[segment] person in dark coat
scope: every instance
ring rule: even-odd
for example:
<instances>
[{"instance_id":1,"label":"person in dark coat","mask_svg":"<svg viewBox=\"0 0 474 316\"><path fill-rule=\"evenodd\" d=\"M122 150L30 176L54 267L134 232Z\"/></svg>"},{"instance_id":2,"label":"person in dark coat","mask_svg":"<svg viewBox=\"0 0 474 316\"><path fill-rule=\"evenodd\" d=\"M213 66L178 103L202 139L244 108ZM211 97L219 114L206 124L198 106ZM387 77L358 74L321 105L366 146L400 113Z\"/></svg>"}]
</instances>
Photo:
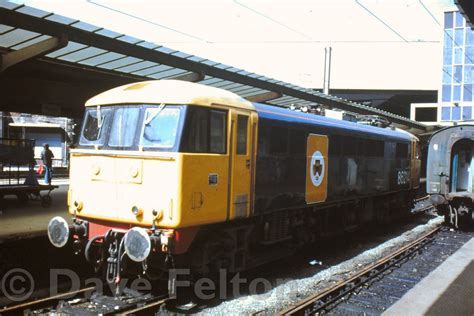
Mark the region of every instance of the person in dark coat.
<instances>
[{"instance_id":1,"label":"person in dark coat","mask_svg":"<svg viewBox=\"0 0 474 316\"><path fill-rule=\"evenodd\" d=\"M52 176L52 160L54 156L53 152L49 149L49 144L44 144L44 148L41 154L41 158L43 162L45 175L44 179L46 183L46 184L50 185L51 184Z\"/></svg>"}]
</instances>

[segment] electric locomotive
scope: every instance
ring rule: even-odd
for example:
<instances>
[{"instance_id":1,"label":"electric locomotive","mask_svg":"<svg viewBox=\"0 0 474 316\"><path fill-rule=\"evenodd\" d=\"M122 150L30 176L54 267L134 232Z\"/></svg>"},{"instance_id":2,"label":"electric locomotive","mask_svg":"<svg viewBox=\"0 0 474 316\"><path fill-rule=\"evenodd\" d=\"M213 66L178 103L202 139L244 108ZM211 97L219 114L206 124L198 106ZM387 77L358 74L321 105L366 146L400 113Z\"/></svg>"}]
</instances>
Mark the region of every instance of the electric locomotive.
<instances>
[{"instance_id":1,"label":"electric locomotive","mask_svg":"<svg viewBox=\"0 0 474 316\"><path fill-rule=\"evenodd\" d=\"M70 228L64 219L56 217L49 222L48 235L53 245L61 247L71 240L98 269L103 268L110 282L114 282L128 269L137 269L149 276L165 275L170 268L187 268L200 275L212 274L222 269L232 272L244 270L289 255L308 243L345 231L351 231L368 222L381 223L409 213L419 181L418 139L409 133L391 128L374 127L250 102L229 91L193 83L168 80L133 83L101 93L87 102L81 134L76 148L71 151L68 205L75 222Z\"/></svg>"}]
</instances>

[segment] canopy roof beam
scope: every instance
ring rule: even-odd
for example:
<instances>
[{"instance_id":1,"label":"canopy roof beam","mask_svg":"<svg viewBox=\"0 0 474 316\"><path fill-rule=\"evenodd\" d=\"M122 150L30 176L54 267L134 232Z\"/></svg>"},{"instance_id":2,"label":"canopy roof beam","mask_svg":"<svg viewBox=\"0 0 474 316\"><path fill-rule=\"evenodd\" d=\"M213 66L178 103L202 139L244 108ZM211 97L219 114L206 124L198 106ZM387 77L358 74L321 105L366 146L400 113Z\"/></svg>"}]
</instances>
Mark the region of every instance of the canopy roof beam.
<instances>
[{"instance_id":1,"label":"canopy roof beam","mask_svg":"<svg viewBox=\"0 0 474 316\"><path fill-rule=\"evenodd\" d=\"M277 92L276 92L271 91L267 92L259 94L246 97L246 99L252 102L263 102L278 98L279 98L283 95L282 94Z\"/></svg>"},{"instance_id":2,"label":"canopy roof beam","mask_svg":"<svg viewBox=\"0 0 474 316\"><path fill-rule=\"evenodd\" d=\"M186 74L180 75L170 78L170 79L186 81L193 82L198 82L204 79L205 75L202 73L191 72Z\"/></svg>"},{"instance_id":3,"label":"canopy roof beam","mask_svg":"<svg viewBox=\"0 0 474 316\"><path fill-rule=\"evenodd\" d=\"M14 65L27 60L37 57L42 56L51 52L65 47L68 43L67 37L64 35L60 35L57 37L52 37L39 42L28 46L21 49L8 52L4 54L0 55L0 72L4 71L8 68Z\"/></svg>"}]
</instances>

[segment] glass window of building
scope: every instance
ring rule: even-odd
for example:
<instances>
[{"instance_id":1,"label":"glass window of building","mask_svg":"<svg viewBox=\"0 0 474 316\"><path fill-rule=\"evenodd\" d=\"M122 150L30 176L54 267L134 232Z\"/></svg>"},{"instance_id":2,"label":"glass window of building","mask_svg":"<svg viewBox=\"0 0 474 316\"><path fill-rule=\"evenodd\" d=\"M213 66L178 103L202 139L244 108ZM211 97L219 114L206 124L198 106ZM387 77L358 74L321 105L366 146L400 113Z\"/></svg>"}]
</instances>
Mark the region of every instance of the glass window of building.
<instances>
[{"instance_id":1,"label":"glass window of building","mask_svg":"<svg viewBox=\"0 0 474 316\"><path fill-rule=\"evenodd\" d=\"M456 47L454 51L454 56L455 56L454 60L454 64L458 64L458 65L463 63L464 56L462 47Z\"/></svg>"},{"instance_id":2,"label":"glass window of building","mask_svg":"<svg viewBox=\"0 0 474 316\"><path fill-rule=\"evenodd\" d=\"M453 101L461 101L461 85L453 85Z\"/></svg>"},{"instance_id":3,"label":"glass window of building","mask_svg":"<svg viewBox=\"0 0 474 316\"><path fill-rule=\"evenodd\" d=\"M444 121L449 121L450 119L450 107L442 107L441 112L441 120Z\"/></svg>"},{"instance_id":4,"label":"glass window of building","mask_svg":"<svg viewBox=\"0 0 474 316\"><path fill-rule=\"evenodd\" d=\"M453 47L453 43L454 39L453 40L454 35L453 34L453 30L445 30L444 35L444 47L447 48L451 48Z\"/></svg>"},{"instance_id":5,"label":"glass window of building","mask_svg":"<svg viewBox=\"0 0 474 316\"><path fill-rule=\"evenodd\" d=\"M472 93L474 85L470 84L466 84L464 85L463 94L463 101L469 102L472 101Z\"/></svg>"},{"instance_id":6,"label":"glass window of building","mask_svg":"<svg viewBox=\"0 0 474 316\"><path fill-rule=\"evenodd\" d=\"M442 101L445 102L450 102L451 100L451 85L443 85L442 92Z\"/></svg>"},{"instance_id":7,"label":"glass window of building","mask_svg":"<svg viewBox=\"0 0 474 316\"><path fill-rule=\"evenodd\" d=\"M472 116L472 106L464 106L463 109L462 120L470 120Z\"/></svg>"},{"instance_id":8,"label":"glass window of building","mask_svg":"<svg viewBox=\"0 0 474 316\"><path fill-rule=\"evenodd\" d=\"M466 29L466 38L465 45L468 46L473 46L474 44L474 32L470 29Z\"/></svg>"},{"instance_id":9,"label":"glass window of building","mask_svg":"<svg viewBox=\"0 0 474 316\"><path fill-rule=\"evenodd\" d=\"M473 119L473 110L472 110L474 98L474 31L465 22L464 16L459 12L445 12L444 21L443 73L442 78L442 87L440 93L440 102L446 103L440 109L441 121L452 121L469 120ZM456 106L453 107L454 102Z\"/></svg>"},{"instance_id":10,"label":"glass window of building","mask_svg":"<svg viewBox=\"0 0 474 316\"><path fill-rule=\"evenodd\" d=\"M467 46L465 50L465 64L474 64L474 46Z\"/></svg>"},{"instance_id":11,"label":"glass window of building","mask_svg":"<svg viewBox=\"0 0 474 316\"><path fill-rule=\"evenodd\" d=\"M454 15L453 12L447 12L445 13L444 28L446 29L453 28L454 23L453 22Z\"/></svg>"},{"instance_id":12,"label":"glass window of building","mask_svg":"<svg viewBox=\"0 0 474 316\"><path fill-rule=\"evenodd\" d=\"M463 67L461 66L454 66L454 78L455 82L460 83L462 82L462 71Z\"/></svg>"},{"instance_id":13,"label":"glass window of building","mask_svg":"<svg viewBox=\"0 0 474 316\"><path fill-rule=\"evenodd\" d=\"M460 13L462 12L457 11L455 14L455 26L456 28L461 27L461 29L464 25L464 18L462 14Z\"/></svg>"},{"instance_id":14,"label":"glass window of building","mask_svg":"<svg viewBox=\"0 0 474 316\"><path fill-rule=\"evenodd\" d=\"M453 61L453 53L452 48L445 48L444 50L443 61L444 65L452 65Z\"/></svg>"},{"instance_id":15,"label":"glass window of building","mask_svg":"<svg viewBox=\"0 0 474 316\"><path fill-rule=\"evenodd\" d=\"M465 66L464 79L464 83L469 84L474 84L474 80L473 76L474 72L474 66Z\"/></svg>"},{"instance_id":16,"label":"glass window of building","mask_svg":"<svg viewBox=\"0 0 474 316\"><path fill-rule=\"evenodd\" d=\"M454 44L455 47L460 47L464 45L464 29L455 29L455 33Z\"/></svg>"},{"instance_id":17,"label":"glass window of building","mask_svg":"<svg viewBox=\"0 0 474 316\"><path fill-rule=\"evenodd\" d=\"M461 118L461 108L458 106L454 106L456 107L452 107L452 120L455 121L459 121Z\"/></svg>"},{"instance_id":18,"label":"glass window of building","mask_svg":"<svg viewBox=\"0 0 474 316\"><path fill-rule=\"evenodd\" d=\"M443 69L443 84L447 84L450 85L452 82L452 67L450 66L444 66Z\"/></svg>"}]
</instances>

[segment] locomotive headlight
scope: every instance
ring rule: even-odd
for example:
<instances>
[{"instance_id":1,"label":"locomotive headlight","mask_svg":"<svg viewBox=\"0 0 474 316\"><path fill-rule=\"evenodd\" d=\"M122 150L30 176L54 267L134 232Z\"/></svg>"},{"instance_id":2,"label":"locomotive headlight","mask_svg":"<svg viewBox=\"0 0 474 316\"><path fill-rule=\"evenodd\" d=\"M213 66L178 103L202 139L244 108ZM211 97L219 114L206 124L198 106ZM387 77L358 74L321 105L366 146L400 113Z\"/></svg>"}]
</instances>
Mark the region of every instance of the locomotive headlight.
<instances>
[{"instance_id":1,"label":"locomotive headlight","mask_svg":"<svg viewBox=\"0 0 474 316\"><path fill-rule=\"evenodd\" d=\"M124 243L125 251L130 259L136 262L141 262L145 260L148 256L150 252L151 248L151 241L149 236L147 232L142 228L134 227L127 232L124 237Z\"/></svg>"},{"instance_id":2,"label":"locomotive headlight","mask_svg":"<svg viewBox=\"0 0 474 316\"><path fill-rule=\"evenodd\" d=\"M59 216L56 216L49 221L48 228L48 237L51 243L56 247L60 248L66 245L69 238L69 232L70 234L69 226L65 219Z\"/></svg>"},{"instance_id":3,"label":"locomotive headlight","mask_svg":"<svg viewBox=\"0 0 474 316\"><path fill-rule=\"evenodd\" d=\"M138 217L139 216L143 214L143 209L136 206L133 206L131 210L134 215Z\"/></svg>"}]
</instances>

